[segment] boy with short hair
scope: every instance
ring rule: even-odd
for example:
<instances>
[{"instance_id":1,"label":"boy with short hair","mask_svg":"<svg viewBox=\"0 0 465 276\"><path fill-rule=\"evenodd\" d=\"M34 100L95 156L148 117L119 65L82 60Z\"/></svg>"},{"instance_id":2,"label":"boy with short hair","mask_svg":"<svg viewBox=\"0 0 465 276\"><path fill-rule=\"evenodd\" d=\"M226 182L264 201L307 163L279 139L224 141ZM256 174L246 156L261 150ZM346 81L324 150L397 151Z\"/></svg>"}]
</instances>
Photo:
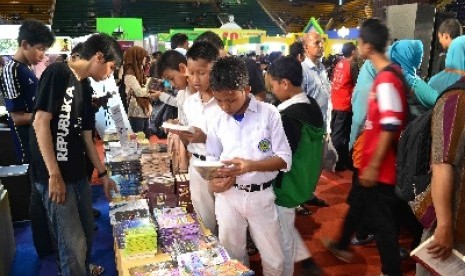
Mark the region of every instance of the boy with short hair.
<instances>
[{"instance_id":1,"label":"boy with short hair","mask_svg":"<svg viewBox=\"0 0 465 276\"><path fill-rule=\"evenodd\" d=\"M170 81L173 87L178 90L176 97L176 101L178 109L178 119L181 124L186 125L188 120L185 117L184 109L183 105L186 98L195 92L194 88L189 84L187 77L187 61L186 57L177 51L173 50L170 50L163 53L159 59L157 63L157 67L158 77L165 79ZM166 102L171 95L167 93L161 92L159 97L161 101Z\"/></svg>"},{"instance_id":2,"label":"boy with short hair","mask_svg":"<svg viewBox=\"0 0 465 276\"><path fill-rule=\"evenodd\" d=\"M209 159L219 160L229 166L218 170L218 177L210 181L210 189L216 193L215 206L219 229L219 239L232 257L248 264L248 259L246 249L246 231L248 226L251 236L260 252L264 275L283 275L284 267L284 258L282 249L278 216L274 202L275 196L271 186L279 170L288 171L291 166L291 151L285 135L281 119L279 113L275 107L269 104L258 101L253 96L249 96L250 91L246 63L238 57L225 57L218 60L214 65L210 74L211 87L216 101L223 111L210 121L206 144Z\"/></svg>"},{"instance_id":3,"label":"boy with short hair","mask_svg":"<svg viewBox=\"0 0 465 276\"><path fill-rule=\"evenodd\" d=\"M204 180L192 164L197 160L205 160L207 154L205 146L205 135L209 129L210 120L218 116L221 111L214 98L213 93L210 87L209 73L213 64L218 57L219 53L218 49L211 43L204 41L194 43L187 53L187 74L189 83L197 92L187 97L184 103L184 110L188 126L194 126L196 130L194 134L183 132L178 132L181 138L186 145L188 150L191 154L188 171L189 173L191 197L193 206L195 211L200 217L207 228L211 230L213 234L217 235L217 222L215 214L215 198L212 192L208 188L208 181Z\"/></svg>"},{"instance_id":4,"label":"boy with short hair","mask_svg":"<svg viewBox=\"0 0 465 276\"><path fill-rule=\"evenodd\" d=\"M276 202L280 226L285 263L284 275L294 275L294 262L301 262L302 266L300 275L304 276L321 275L321 271L311 257L310 253L299 234L294 225L295 219L295 208L307 200L312 194L319 178L321 167L321 158L323 150L323 117L319 106L315 99L309 97L302 91L301 86L303 77L301 64L294 56L280 57L268 69L270 84L273 94L282 102L277 107L280 112L285 132L292 151L292 168L288 173L280 172L274 183L274 189L276 196Z\"/></svg>"},{"instance_id":5,"label":"boy with short hair","mask_svg":"<svg viewBox=\"0 0 465 276\"><path fill-rule=\"evenodd\" d=\"M305 49L302 41L296 41L290 45L289 48L289 54L295 58L300 62L303 62L305 59Z\"/></svg>"},{"instance_id":6,"label":"boy with short hair","mask_svg":"<svg viewBox=\"0 0 465 276\"><path fill-rule=\"evenodd\" d=\"M443 50L436 58L434 62L433 67L431 71L431 77L438 73L445 69L445 63L446 53L450 45L455 38L462 35L463 31L461 23L456 19L449 18L443 21L440 25L437 32L438 40Z\"/></svg>"},{"instance_id":7,"label":"boy with short hair","mask_svg":"<svg viewBox=\"0 0 465 276\"><path fill-rule=\"evenodd\" d=\"M348 248L351 237L365 215L370 217L382 265L382 273L386 275L401 275L397 223L395 211L399 200L395 193L396 177L396 147L401 133L407 122L407 103L406 96L408 92L400 75L402 71L400 67L390 62L385 55L385 51L389 36L389 29L377 19L368 19L362 24L358 41L359 54L362 58L370 59L377 73L368 97L366 123L363 131L364 141L361 151L361 162L357 182L361 186L357 194L353 193L349 210L344 222L341 238L338 242L326 241L325 245L335 256L344 261L351 262L352 255Z\"/></svg>"},{"instance_id":8,"label":"boy with short hair","mask_svg":"<svg viewBox=\"0 0 465 276\"><path fill-rule=\"evenodd\" d=\"M83 50L80 54L80 59L73 62L52 64L44 72L40 81L34 111L30 141L31 151L31 161L30 165L31 179L39 191L45 206L53 234L58 247L61 271L65 275L94 275L102 273L102 267L90 271L89 260L94 228L92 209L91 189L86 177L85 166L85 152L98 172L98 176L102 181L106 197L110 199L110 190L116 190L114 182L107 176L105 167L101 162L92 140L92 129L95 122L92 104L92 90L87 78L91 77L98 81L106 79L121 62L122 52L117 42L109 36L104 34L97 34L90 37L83 45Z\"/></svg>"},{"instance_id":9,"label":"boy with short hair","mask_svg":"<svg viewBox=\"0 0 465 276\"><path fill-rule=\"evenodd\" d=\"M49 27L37 20L25 20L19 30L18 39L18 47L16 52L12 59L5 65L0 76L0 90L2 91L5 101L5 105L9 113L8 121L15 144L18 162L23 163L29 163L30 159L29 138L29 133L31 126L34 99L36 95L39 80L31 69L31 65L36 65L45 57L45 53L50 46L54 43L55 38ZM29 210L33 237L33 241L37 254L42 257L52 254L54 250L52 244L46 215L42 200L35 187L32 184Z\"/></svg>"}]
</instances>

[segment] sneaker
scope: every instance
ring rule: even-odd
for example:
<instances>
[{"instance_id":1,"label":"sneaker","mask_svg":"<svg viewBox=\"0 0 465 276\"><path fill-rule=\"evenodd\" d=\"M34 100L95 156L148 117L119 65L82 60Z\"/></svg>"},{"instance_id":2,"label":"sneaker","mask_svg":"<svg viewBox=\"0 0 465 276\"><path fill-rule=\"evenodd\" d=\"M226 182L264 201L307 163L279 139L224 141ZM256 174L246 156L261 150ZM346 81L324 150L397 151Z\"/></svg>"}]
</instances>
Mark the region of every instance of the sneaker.
<instances>
[{"instance_id":1,"label":"sneaker","mask_svg":"<svg viewBox=\"0 0 465 276\"><path fill-rule=\"evenodd\" d=\"M363 239L358 239L356 235L351 239L350 243L355 246L359 246L363 245L368 244L374 241L374 236L373 234L369 234Z\"/></svg>"},{"instance_id":2,"label":"sneaker","mask_svg":"<svg viewBox=\"0 0 465 276\"><path fill-rule=\"evenodd\" d=\"M102 274L103 274L104 270L105 269L101 266L93 264L91 264L89 265L90 275L93 276L98 276Z\"/></svg>"},{"instance_id":3,"label":"sneaker","mask_svg":"<svg viewBox=\"0 0 465 276\"><path fill-rule=\"evenodd\" d=\"M353 259L353 254L348 250L338 249L335 242L331 240L322 240L323 244L326 249L331 252L334 256L342 261L347 263L351 263Z\"/></svg>"},{"instance_id":4,"label":"sneaker","mask_svg":"<svg viewBox=\"0 0 465 276\"><path fill-rule=\"evenodd\" d=\"M402 247L400 247L399 250L401 260L404 260L409 258L410 256L410 254L408 250Z\"/></svg>"},{"instance_id":5,"label":"sneaker","mask_svg":"<svg viewBox=\"0 0 465 276\"><path fill-rule=\"evenodd\" d=\"M252 256L258 253L258 250L255 244L252 240L248 241L247 242L246 247L248 255L248 256Z\"/></svg>"},{"instance_id":6,"label":"sneaker","mask_svg":"<svg viewBox=\"0 0 465 276\"><path fill-rule=\"evenodd\" d=\"M312 214L313 213L309 210L303 205L300 205L296 207L296 213L301 216L307 216Z\"/></svg>"},{"instance_id":7,"label":"sneaker","mask_svg":"<svg viewBox=\"0 0 465 276\"><path fill-rule=\"evenodd\" d=\"M304 204L313 206L324 207L328 207L329 205L328 203L321 199L315 196L313 198L305 202Z\"/></svg>"},{"instance_id":8,"label":"sneaker","mask_svg":"<svg viewBox=\"0 0 465 276\"><path fill-rule=\"evenodd\" d=\"M323 273L320 267L312 260L311 259L310 263L304 263L305 261L306 260L302 261L302 264L300 272L298 275L301 276L319 276L323 275Z\"/></svg>"},{"instance_id":9,"label":"sneaker","mask_svg":"<svg viewBox=\"0 0 465 276\"><path fill-rule=\"evenodd\" d=\"M95 218L99 218L101 215L101 211L95 208L93 208L93 217Z\"/></svg>"}]
</instances>

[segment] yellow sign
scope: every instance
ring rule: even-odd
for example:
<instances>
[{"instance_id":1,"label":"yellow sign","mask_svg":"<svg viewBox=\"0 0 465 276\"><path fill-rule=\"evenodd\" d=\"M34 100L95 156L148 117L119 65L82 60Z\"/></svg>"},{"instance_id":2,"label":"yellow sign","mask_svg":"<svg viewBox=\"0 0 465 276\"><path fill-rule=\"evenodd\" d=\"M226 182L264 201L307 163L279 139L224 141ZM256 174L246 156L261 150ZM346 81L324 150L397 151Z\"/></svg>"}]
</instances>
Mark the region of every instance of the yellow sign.
<instances>
[{"instance_id":1,"label":"yellow sign","mask_svg":"<svg viewBox=\"0 0 465 276\"><path fill-rule=\"evenodd\" d=\"M195 28L194 30L197 32L201 31L199 32L211 31L219 35L223 40L227 39L228 40L232 40L253 36L266 35L266 31L264 30L259 30L253 29L255 30L245 29L243 30L239 29L221 29L217 28L213 29L205 28Z\"/></svg>"}]
</instances>

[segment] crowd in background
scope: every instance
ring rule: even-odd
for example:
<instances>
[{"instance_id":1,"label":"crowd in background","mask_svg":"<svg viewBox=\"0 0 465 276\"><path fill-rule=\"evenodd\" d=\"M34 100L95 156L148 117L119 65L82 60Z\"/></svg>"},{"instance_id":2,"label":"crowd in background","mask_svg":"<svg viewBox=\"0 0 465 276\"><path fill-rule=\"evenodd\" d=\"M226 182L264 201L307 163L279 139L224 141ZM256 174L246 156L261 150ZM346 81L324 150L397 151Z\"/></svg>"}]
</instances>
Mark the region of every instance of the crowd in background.
<instances>
[{"instance_id":1,"label":"crowd in background","mask_svg":"<svg viewBox=\"0 0 465 276\"><path fill-rule=\"evenodd\" d=\"M95 119L92 103L92 87L88 80L111 81L114 74L133 131L168 138L189 174L193 206L207 228L217 235L232 257L248 265L248 256L255 245L261 256L264 275L293 275L294 263L302 265L301 275L321 275L321 270L294 227L295 214L310 215L307 205L328 206L326 202L313 194L321 169L354 171L352 187L348 200L350 207L337 241L326 240L323 245L343 262L351 262L353 257L349 245L362 245L376 240L382 264L380 271L383 275L402 275L400 263L407 253L398 244L399 226L406 226L413 236L412 249L434 234L435 238L427 248L434 257L444 259L450 255L453 247L465 243L465 220L457 214L464 208L463 193L465 115L464 110L465 41L460 23L452 19L443 21L436 35L445 52L435 59L433 74L427 81L417 75L424 51L421 41L404 39L389 44L389 29L377 19L370 19L362 23L358 43L344 43L341 55L323 57L324 41L319 33L311 32L291 45L289 57L277 51L266 55L232 56L226 52L221 38L213 32L202 33L190 47L186 34L174 34L171 40L171 50L149 54L143 47L134 46L122 53L114 39L98 33L72 51L71 56L46 57L45 52L54 40L54 36L36 21L25 21L21 27L17 54L3 66L0 77L1 89L9 112L10 126L17 143L19 160L30 163L34 205L33 230L35 246L41 256L59 250L59 270L65 275L99 274L104 269L90 264L89 251L92 247L91 218L88 178L78 170L85 169L84 151L102 179L107 195L114 187L96 153L92 135ZM395 191L400 185L398 175L403 168L397 167L402 133L418 119L430 117L431 177L426 191L436 212L432 223L426 226L417 220L416 214ZM219 176L207 182L191 165L205 160L219 160L230 166L219 170ZM193 132L169 131L160 128L164 121L196 127ZM419 265L416 274L427 275L427 271ZM60 218L75 217L63 226ZM39 38L33 33L38 29L43 36ZM76 197L75 190L88 196ZM328 163L331 154L338 157Z\"/></svg>"}]
</instances>

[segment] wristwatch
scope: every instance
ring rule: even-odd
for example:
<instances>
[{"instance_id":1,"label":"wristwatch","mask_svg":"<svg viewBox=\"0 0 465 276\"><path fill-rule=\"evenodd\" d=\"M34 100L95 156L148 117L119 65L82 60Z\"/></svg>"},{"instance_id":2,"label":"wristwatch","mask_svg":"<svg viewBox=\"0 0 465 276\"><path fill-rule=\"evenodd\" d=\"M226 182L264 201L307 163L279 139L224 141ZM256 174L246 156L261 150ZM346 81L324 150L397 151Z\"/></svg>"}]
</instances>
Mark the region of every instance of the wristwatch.
<instances>
[{"instance_id":1,"label":"wristwatch","mask_svg":"<svg viewBox=\"0 0 465 276\"><path fill-rule=\"evenodd\" d=\"M98 178L101 178L108 175L107 170L102 171L104 172L99 172L98 174Z\"/></svg>"}]
</instances>

